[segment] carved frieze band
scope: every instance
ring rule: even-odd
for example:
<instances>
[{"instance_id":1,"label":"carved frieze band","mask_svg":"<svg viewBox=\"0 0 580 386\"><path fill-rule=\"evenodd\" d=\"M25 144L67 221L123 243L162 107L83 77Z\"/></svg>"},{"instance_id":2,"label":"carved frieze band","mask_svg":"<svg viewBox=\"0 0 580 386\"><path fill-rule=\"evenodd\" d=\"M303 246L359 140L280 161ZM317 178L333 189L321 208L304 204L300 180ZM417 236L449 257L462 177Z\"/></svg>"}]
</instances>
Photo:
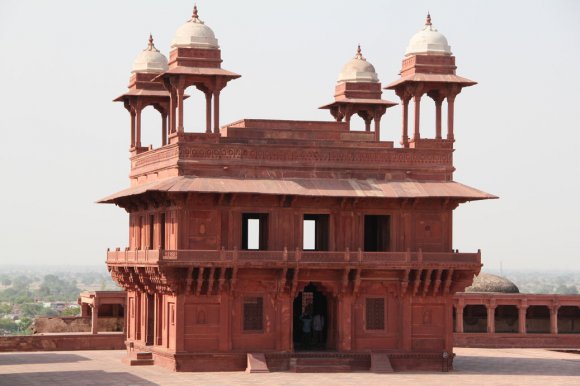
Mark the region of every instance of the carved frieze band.
<instances>
[{"instance_id":1,"label":"carved frieze band","mask_svg":"<svg viewBox=\"0 0 580 386\"><path fill-rule=\"evenodd\" d=\"M452 156L450 150L430 151L420 151L412 149L365 149L364 151L347 149L283 149L275 148L271 149L257 148L252 149L247 146L219 146L213 147L184 146L168 151L158 152L154 151L149 154L144 154L133 160L133 168L139 168L155 163L168 160L179 155L179 160L233 161L231 160L249 161L294 162L327 163L333 165L339 164L362 163L374 165L394 166L399 165L410 166L435 165L452 166Z\"/></svg>"}]
</instances>

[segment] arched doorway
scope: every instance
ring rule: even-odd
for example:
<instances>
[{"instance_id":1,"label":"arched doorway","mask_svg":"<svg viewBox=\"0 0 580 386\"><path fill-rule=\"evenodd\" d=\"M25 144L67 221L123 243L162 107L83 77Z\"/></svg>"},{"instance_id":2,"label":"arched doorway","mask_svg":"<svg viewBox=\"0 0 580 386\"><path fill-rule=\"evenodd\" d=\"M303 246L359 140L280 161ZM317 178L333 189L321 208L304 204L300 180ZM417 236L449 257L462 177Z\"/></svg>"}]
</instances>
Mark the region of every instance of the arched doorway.
<instances>
[{"instance_id":1,"label":"arched doorway","mask_svg":"<svg viewBox=\"0 0 580 386\"><path fill-rule=\"evenodd\" d=\"M332 315L332 299L329 299L316 285L311 282L296 296L293 302L293 345L295 351L318 351L330 349L333 341L331 334L333 324Z\"/></svg>"}]
</instances>

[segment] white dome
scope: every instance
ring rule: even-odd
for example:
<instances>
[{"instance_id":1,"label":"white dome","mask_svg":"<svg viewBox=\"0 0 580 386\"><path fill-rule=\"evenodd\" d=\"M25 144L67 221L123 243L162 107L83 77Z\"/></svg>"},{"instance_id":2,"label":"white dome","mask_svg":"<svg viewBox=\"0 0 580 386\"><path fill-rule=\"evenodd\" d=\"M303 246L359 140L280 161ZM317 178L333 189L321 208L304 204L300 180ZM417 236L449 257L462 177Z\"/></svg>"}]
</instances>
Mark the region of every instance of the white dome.
<instances>
[{"instance_id":1,"label":"white dome","mask_svg":"<svg viewBox=\"0 0 580 386\"><path fill-rule=\"evenodd\" d=\"M133 64L132 73L160 73L164 72L168 70L168 63L167 58L156 49L153 43L153 39L150 34L149 40L148 47L141 52L136 58Z\"/></svg>"},{"instance_id":2,"label":"white dome","mask_svg":"<svg viewBox=\"0 0 580 386\"><path fill-rule=\"evenodd\" d=\"M373 65L366 60L362 55L360 45L358 47L356 56L345 65L340 73L337 81L338 83L347 82L352 82L356 83L363 82L369 82L378 83L379 81L378 76Z\"/></svg>"},{"instance_id":3,"label":"white dome","mask_svg":"<svg viewBox=\"0 0 580 386\"><path fill-rule=\"evenodd\" d=\"M415 54L451 55L451 49L445 36L432 26L430 16L428 13L424 28L412 37L406 49L405 56L409 56Z\"/></svg>"},{"instance_id":4,"label":"white dome","mask_svg":"<svg viewBox=\"0 0 580 386\"><path fill-rule=\"evenodd\" d=\"M215 36L213 31L199 19L196 5L194 8L192 18L177 30L171 45L172 48L200 48L215 49L219 48L218 41Z\"/></svg>"}]
</instances>

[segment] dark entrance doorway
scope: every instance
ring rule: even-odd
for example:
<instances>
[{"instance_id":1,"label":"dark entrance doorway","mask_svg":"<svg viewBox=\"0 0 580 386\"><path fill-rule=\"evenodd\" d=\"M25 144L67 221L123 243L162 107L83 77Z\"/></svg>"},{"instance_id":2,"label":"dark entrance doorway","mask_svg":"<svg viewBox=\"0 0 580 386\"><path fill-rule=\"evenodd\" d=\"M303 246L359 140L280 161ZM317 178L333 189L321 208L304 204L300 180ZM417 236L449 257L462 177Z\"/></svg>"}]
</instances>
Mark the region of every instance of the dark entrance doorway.
<instances>
[{"instance_id":1,"label":"dark entrance doorway","mask_svg":"<svg viewBox=\"0 0 580 386\"><path fill-rule=\"evenodd\" d=\"M328 331L328 302L326 296L316 288L315 284L309 283L297 296L294 300L293 305L293 342L295 351L317 351L327 349Z\"/></svg>"}]
</instances>

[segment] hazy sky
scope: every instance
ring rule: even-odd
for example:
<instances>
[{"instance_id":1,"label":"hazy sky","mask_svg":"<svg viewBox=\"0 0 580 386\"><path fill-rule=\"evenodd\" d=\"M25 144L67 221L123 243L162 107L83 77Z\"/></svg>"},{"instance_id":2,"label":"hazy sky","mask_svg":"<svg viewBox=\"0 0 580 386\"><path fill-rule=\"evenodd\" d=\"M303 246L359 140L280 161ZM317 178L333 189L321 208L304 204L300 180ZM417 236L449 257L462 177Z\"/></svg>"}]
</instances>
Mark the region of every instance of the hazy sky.
<instances>
[{"instance_id":1,"label":"hazy sky","mask_svg":"<svg viewBox=\"0 0 580 386\"><path fill-rule=\"evenodd\" d=\"M504 268L580 269L580 184L579 180L580 108L580 1L285 1L199 1L200 18L215 31L222 50L223 67L243 75L223 90L220 110L222 124L242 118L330 119L328 112L316 108L332 100L336 78L342 66L352 57L359 42L366 57L375 66L384 85L396 79L408 40L423 24L428 9L435 27L447 37L457 61L459 75L478 81L478 85L464 90L456 100L455 180L502 197L498 200L463 204L454 214L454 247L466 252L482 249L485 266L496 269L502 261ZM121 104L111 101L126 90L133 59L146 45L149 32L154 34L156 46L167 55L174 31L190 17L193 1L47 1L1 0L0 5L0 73L4 74L0 91L0 161L1 179L0 264L104 264L106 248L127 245L128 215L116 206L95 204L96 200L128 186L129 115ZM402 113L397 105L384 115L382 139L399 141ZM203 102L196 94L188 105L185 123L187 132L204 128ZM157 115L149 110L144 116L144 144L160 142ZM431 110L423 103L423 127L433 126ZM397 100L393 92L385 91L383 98Z\"/></svg>"}]
</instances>

